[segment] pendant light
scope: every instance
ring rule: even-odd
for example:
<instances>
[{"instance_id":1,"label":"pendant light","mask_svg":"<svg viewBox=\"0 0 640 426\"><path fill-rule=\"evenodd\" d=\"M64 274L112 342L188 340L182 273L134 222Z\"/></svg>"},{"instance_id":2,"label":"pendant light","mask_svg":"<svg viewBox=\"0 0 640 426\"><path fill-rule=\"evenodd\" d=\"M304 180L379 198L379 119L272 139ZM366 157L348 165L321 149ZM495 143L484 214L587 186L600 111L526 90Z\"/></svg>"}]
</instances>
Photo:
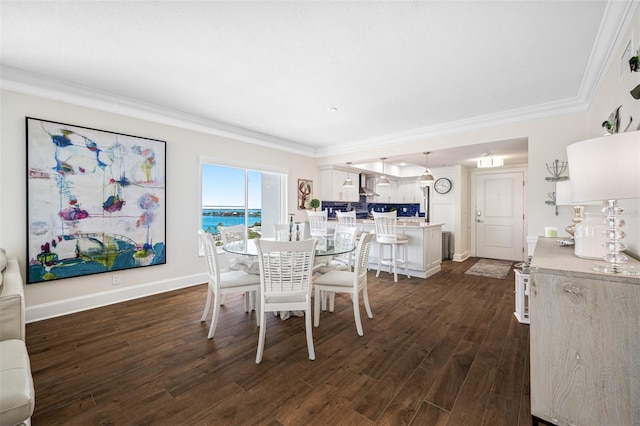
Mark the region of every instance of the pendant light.
<instances>
[{"instance_id":1,"label":"pendant light","mask_svg":"<svg viewBox=\"0 0 640 426\"><path fill-rule=\"evenodd\" d=\"M384 168L384 162L387 158L385 157L380 158L382 161L382 176L378 179L377 184L378 185L390 185L390 182L385 175Z\"/></svg>"},{"instance_id":2,"label":"pendant light","mask_svg":"<svg viewBox=\"0 0 640 426\"><path fill-rule=\"evenodd\" d=\"M347 188L351 188L355 186L354 185L351 179L349 174L351 162L347 162L346 164L348 165L348 173L347 178L343 183L343 187Z\"/></svg>"},{"instance_id":3,"label":"pendant light","mask_svg":"<svg viewBox=\"0 0 640 426\"><path fill-rule=\"evenodd\" d=\"M424 172L420 177L418 181L418 184L420 187L424 187L428 185L434 183L435 179L428 167L428 156L429 152L423 152L424 155L425 153L425 167L426 167Z\"/></svg>"}]
</instances>

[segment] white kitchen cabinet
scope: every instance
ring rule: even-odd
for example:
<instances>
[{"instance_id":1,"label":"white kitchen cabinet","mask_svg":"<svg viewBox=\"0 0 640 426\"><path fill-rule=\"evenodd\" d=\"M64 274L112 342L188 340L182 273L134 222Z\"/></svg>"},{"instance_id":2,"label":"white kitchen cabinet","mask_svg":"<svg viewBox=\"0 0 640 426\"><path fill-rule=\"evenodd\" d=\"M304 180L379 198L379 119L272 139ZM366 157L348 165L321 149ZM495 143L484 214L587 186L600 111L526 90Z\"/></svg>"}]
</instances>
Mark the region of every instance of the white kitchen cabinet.
<instances>
[{"instance_id":1,"label":"white kitchen cabinet","mask_svg":"<svg viewBox=\"0 0 640 426\"><path fill-rule=\"evenodd\" d=\"M320 196L323 201L343 201L358 202L359 198L358 175L354 173L349 173L339 170L329 170L321 170L321 189ZM344 180L349 176L354 184L354 186L350 188L343 187Z\"/></svg>"},{"instance_id":2,"label":"white kitchen cabinet","mask_svg":"<svg viewBox=\"0 0 640 426\"><path fill-rule=\"evenodd\" d=\"M407 180L399 180L397 183L397 193L395 202L402 203L423 203L423 194L422 190L419 186L416 179L409 179Z\"/></svg>"},{"instance_id":3,"label":"white kitchen cabinet","mask_svg":"<svg viewBox=\"0 0 640 426\"><path fill-rule=\"evenodd\" d=\"M530 381L531 415L557 425L640 425L640 277L605 274L591 270L594 261L578 258L572 249L560 246L554 238L539 237L530 267L531 276L530 297ZM640 265L638 261L631 259L629 264Z\"/></svg>"},{"instance_id":4,"label":"white kitchen cabinet","mask_svg":"<svg viewBox=\"0 0 640 426\"><path fill-rule=\"evenodd\" d=\"M380 185L376 184L375 190L378 195L376 202L381 203L395 203L397 198L397 181L390 180L390 185Z\"/></svg>"}]
</instances>

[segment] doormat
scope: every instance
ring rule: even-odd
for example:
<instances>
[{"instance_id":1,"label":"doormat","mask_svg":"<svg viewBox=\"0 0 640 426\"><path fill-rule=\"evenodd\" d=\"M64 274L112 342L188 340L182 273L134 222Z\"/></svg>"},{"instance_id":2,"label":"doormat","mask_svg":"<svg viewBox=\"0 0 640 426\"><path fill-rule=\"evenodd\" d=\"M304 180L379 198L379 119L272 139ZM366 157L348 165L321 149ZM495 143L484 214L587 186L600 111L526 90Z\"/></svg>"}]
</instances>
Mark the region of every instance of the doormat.
<instances>
[{"instance_id":1,"label":"doormat","mask_svg":"<svg viewBox=\"0 0 640 426\"><path fill-rule=\"evenodd\" d=\"M500 279L505 279L513 263L512 261L488 259L482 259L479 260L465 272L465 274Z\"/></svg>"}]
</instances>

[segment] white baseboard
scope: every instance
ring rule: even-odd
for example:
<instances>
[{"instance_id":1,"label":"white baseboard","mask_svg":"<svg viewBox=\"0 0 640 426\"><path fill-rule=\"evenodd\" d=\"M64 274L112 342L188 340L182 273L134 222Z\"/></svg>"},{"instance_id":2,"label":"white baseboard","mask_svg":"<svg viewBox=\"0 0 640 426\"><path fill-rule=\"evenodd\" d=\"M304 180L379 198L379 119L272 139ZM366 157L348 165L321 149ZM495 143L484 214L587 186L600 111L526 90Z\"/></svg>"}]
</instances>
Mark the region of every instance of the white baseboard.
<instances>
[{"instance_id":1,"label":"white baseboard","mask_svg":"<svg viewBox=\"0 0 640 426\"><path fill-rule=\"evenodd\" d=\"M458 254L459 253L455 253L452 260L458 262L462 262L469 258L470 257L470 253L469 251L465 251L465 252Z\"/></svg>"},{"instance_id":2,"label":"white baseboard","mask_svg":"<svg viewBox=\"0 0 640 426\"><path fill-rule=\"evenodd\" d=\"M26 307L25 312L25 321L28 323L47 319L96 308L152 295L201 284L206 283L208 279L207 274L196 274L187 276L134 286L121 288L103 292L36 305Z\"/></svg>"}]
</instances>

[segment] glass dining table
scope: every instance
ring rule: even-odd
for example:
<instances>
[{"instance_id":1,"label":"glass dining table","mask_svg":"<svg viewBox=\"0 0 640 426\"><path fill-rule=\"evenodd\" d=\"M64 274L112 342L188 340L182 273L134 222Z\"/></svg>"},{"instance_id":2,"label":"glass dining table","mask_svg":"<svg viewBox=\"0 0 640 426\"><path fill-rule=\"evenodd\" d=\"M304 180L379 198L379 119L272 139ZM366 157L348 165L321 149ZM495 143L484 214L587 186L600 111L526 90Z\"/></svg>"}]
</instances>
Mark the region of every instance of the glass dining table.
<instances>
[{"instance_id":1,"label":"glass dining table","mask_svg":"<svg viewBox=\"0 0 640 426\"><path fill-rule=\"evenodd\" d=\"M254 238L253 239L228 242L222 246L223 251L236 256L235 269L241 269L252 274L260 274L258 260L258 253ZM346 247L339 244L335 244L333 237L323 238L325 237L314 237L318 242L315 248L315 253L316 261L325 260L328 262L335 256L353 252L356 248L355 244L351 247ZM303 312L284 312L274 313L283 320L293 316L303 316ZM264 238L264 240L275 241L279 239L273 238Z\"/></svg>"},{"instance_id":2,"label":"glass dining table","mask_svg":"<svg viewBox=\"0 0 640 426\"><path fill-rule=\"evenodd\" d=\"M315 237L318 242L315 249L315 258L322 257L336 256L355 251L356 245L349 247L345 247L342 245L336 245L334 239L331 237L327 238L319 237ZM236 255L249 256L256 257L256 262L257 260L258 252L253 239L229 242L221 247L226 252ZM265 240L274 241L278 240L275 238L262 238Z\"/></svg>"}]
</instances>

